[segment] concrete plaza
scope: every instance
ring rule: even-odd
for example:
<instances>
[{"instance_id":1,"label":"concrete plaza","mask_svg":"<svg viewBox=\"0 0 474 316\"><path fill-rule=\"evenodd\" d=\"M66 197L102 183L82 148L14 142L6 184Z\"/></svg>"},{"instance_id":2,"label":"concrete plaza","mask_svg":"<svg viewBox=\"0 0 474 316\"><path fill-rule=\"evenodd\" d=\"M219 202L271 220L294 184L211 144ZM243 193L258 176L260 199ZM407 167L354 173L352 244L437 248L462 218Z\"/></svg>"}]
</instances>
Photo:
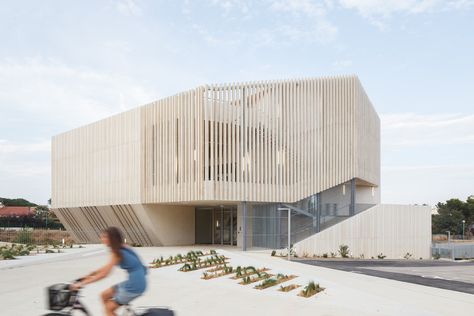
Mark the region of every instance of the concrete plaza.
<instances>
[{"instance_id":1,"label":"concrete plaza","mask_svg":"<svg viewBox=\"0 0 474 316\"><path fill-rule=\"evenodd\" d=\"M233 248L218 249L218 252L230 258L230 264L234 266L240 265L271 268L271 273L295 274L299 277L283 284L294 283L304 285L312 279L327 290L308 299L297 296L298 289L288 293L277 292L278 286L258 291L251 285L244 286L226 277L209 280L200 280L203 270L184 273L177 271L180 265L149 270L149 287L145 295L134 302L133 306L168 306L181 316L190 315L334 315L410 315L417 316L461 314L466 311L474 310L474 295L402 282L293 262L270 256L268 252L243 252ZM27 257L11 261L0 261L0 303L2 315L40 315L46 312L46 296L45 289L48 285L70 281L104 264L108 259L107 250L101 245L86 245L85 248L67 250L63 253ZM98 294L104 289L124 279L125 273L116 268L111 276L105 280L89 286L83 290L83 301L94 315L103 315ZM191 249L210 249L207 247L151 247L147 248L134 248L147 263L159 256L165 257L179 253L184 253Z\"/></svg>"}]
</instances>

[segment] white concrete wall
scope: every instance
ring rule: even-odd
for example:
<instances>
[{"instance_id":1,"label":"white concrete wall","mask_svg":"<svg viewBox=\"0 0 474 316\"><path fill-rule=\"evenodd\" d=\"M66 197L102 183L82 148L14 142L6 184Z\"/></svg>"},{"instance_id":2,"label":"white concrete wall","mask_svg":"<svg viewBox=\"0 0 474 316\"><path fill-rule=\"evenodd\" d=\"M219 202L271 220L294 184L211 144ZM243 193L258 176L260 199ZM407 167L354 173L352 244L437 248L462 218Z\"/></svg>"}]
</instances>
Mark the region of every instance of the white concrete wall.
<instances>
[{"instance_id":1,"label":"white concrete wall","mask_svg":"<svg viewBox=\"0 0 474 316\"><path fill-rule=\"evenodd\" d=\"M431 234L431 210L429 206L391 205L380 204L295 244L295 249L300 256L306 253L310 255L320 255L333 252L337 253L340 245L344 244L349 246L350 252L353 257L359 257L363 254L365 258L376 257L381 252L389 258L402 258L407 253L413 254L413 258L430 258Z\"/></svg>"},{"instance_id":2,"label":"white concrete wall","mask_svg":"<svg viewBox=\"0 0 474 316\"><path fill-rule=\"evenodd\" d=\"M146 216L149 220L148 224L151 232L155 237L157 241L153 244L164 246L191 245L195 243L195 208L192 206L168 205L149 204L140 205L146 211Z\"/></svg>"},{"instance_id":3,"label":"white concrete wall","mask_svg":"<svg viewBox=\"0 0 474 316\"><path fill-rule=\"evenodd\" d=\"M380 191L379 187L367 186L358 185L357 187L356 185L356 204L380 204Z\"/></svg>"},{"instance_id":4,"label":"white concrete wall","mask_svg":"<svg viewBox=\"0 0 474 316\"><path fill-rule=\"evenodd\" d=\"M69 208L59 208L54 211L66 228L73 236L77 242L92 243L96 243L100 242L99 236L101 231L109 226L115 226L121 229L127 239L127 243L137 243L146 246L152 246L189 245L194 244L195 238L195 212L194 207L190 206L172 205L148 205L137 204L133 205L120 205L100 206Z\"/></svg>"}]
</instances>

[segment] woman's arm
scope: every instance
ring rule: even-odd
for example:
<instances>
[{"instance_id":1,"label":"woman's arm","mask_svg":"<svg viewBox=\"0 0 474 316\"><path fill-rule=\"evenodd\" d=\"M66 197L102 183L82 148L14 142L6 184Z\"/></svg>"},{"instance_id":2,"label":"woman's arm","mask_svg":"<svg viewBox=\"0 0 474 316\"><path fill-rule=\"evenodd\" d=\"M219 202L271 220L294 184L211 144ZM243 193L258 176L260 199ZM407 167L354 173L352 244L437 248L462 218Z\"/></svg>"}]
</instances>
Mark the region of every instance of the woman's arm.
<instances>
[{"instance_id":1,"label":"woman's arm","mask_svg":"<svg viewBox=\"0 0 474 316\"><path fill-rule=\"evenodd\" d=\"M89 274L78 282L77 281L74 285L73 283L73 289L78 289L88 284L95 282L104 278L109 274L114 266L120 262L120 259L114 254L112 254L111 260L104 266L97 270Z\"/></svg>"}]
</instances>

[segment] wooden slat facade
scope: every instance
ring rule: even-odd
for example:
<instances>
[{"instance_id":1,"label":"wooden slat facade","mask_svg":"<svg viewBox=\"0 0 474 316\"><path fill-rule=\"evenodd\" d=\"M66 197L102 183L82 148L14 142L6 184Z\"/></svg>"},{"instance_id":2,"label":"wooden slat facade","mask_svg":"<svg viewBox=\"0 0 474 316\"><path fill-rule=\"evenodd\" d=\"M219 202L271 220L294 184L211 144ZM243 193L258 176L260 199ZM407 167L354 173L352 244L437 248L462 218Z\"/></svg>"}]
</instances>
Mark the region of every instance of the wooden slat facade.
<instances>
[{"instance_id":1,"label":"wooden slat facade","mask_svg":"<svg viewBox=\"0 0 474 316\"><path fill-rule=\"evenodd\" d=\"M166 204L181 203L186 204L219 202L226 203L245 201L290 203L356 178L378 187L380 179L380 120L356 76L227 84L202 86L143 106L59 135L54 137L52 143L52 203L54 209L77 207L158 203Z\"/></svg>"}]
</instances>

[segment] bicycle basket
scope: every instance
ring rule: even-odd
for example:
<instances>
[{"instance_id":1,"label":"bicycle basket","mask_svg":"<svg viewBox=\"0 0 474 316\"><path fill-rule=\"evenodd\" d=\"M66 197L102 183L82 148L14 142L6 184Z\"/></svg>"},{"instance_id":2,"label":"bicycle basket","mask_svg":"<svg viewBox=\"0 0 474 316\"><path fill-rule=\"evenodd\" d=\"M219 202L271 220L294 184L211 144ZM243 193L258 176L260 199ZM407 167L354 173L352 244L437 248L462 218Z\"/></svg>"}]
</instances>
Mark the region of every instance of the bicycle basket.
<instances>
[{"instance_id":1,"label":"bicycle basket","mask_svg":"<svg viewBox=\"0 0 474 316\"><path fill-rule=\"evenodd\" d=\"M77 293L70 290L68 284L56 284L48 287L48 297L49 309L53 311L58 311L63 309L74 304L75 297Z\"/></svg>"}]
</instances>

